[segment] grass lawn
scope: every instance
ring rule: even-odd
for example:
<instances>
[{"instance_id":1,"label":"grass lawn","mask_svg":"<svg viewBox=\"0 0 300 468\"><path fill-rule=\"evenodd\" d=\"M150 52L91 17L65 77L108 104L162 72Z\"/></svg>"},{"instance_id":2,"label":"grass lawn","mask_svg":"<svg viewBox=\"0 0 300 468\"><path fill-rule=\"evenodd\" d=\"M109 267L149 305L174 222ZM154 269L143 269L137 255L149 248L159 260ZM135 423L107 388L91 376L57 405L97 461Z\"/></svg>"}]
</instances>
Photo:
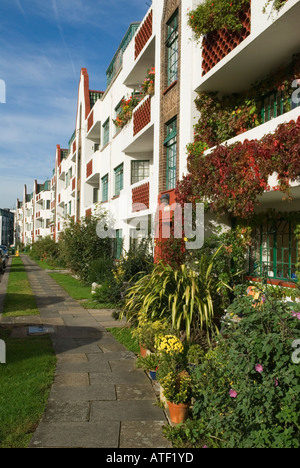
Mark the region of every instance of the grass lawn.
<instances>
[{"instance_id":1,"label":"grass lawn","mask_svg":"<svg viewBox=\"0 0 300 468\"><path fill-rule=\"evenodd\" d=\"M114 309L118 307L115 304L109 303L100 304L94 301L93 296L91 293L91 286L85 285L71 275L70 274L52 273L48 274L74 299L79 301L83 301L82 306L87 309Z\"/></svg>"},{"instance_id":2,"label":"grass lawn","mask_svg":"<svg viewBox=\"0 0 300 468\"><path fill-rule=\"evenodd\" d=\"M24 265L20 257L13 257L8 282L7 292L4 304L4 311L3 315L8 317L23 316L27 316L40 315L37 307L35 298L32 291Z\"/></svg>"},{"instance_id":3,"label":"grass lawn","mask_svg":"<svg viewBox=\"0 0 300 468\"><path fill-rule=\"evenodd\" d=\"M49 336L39 337L15 338L10 338L11 330L0 328L0 339L4 340L6 344L6 356L7 364L0 364L0 448L26 448L43 414L48 399L51 386L53 382L56 364L56 360Z\"/></svg>"},{"instance_id":4,"label":"grass lawn","mask_svg":"<svg viewBox=\"0 0 300 468\"><path fill-rule=\"evenodd\" d=\"M132 329L128 328L109 328L108 331L115 337L117 341L124 345L128 350L138 355L140 351L138 340L133 338L132 335Z\"/></svg>"}]
</instances>

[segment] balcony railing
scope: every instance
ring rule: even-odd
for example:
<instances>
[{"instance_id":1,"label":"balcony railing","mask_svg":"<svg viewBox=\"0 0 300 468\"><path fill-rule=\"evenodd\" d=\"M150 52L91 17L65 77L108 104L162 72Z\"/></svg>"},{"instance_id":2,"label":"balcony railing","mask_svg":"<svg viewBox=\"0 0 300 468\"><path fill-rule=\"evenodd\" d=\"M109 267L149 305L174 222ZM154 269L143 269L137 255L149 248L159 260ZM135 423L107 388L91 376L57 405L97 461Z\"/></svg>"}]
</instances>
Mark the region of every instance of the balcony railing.
<instances>
[{"instance_id":1,"label":"balcony railing","mask_svg":"<svg viewBox=\"0 0 300 468\"><path fill-rule=\"evenodd\" d=\"M140 54L151 37L153 32L153 11L151 10L144 22L137 33L135 39L135 59L137 59Z\"/></svg>"},{"instance_id":2,"label":"balcony railing","mask_svg":"<svg viewBox=\"0 0 300 468\"><path fill-rule=\"evenodd\" d=\"M151 121L151 96L147 96L137 108L134 112L133 117L133 131L135 137L143 128L145 128Z\"/></svg>"},{"instance_id":3,"label":"balcony railing","mask_svg":"<svg viewBox=\"0 0 300 468\"><path fill-rule=\"evenodd\" d=\"M141 185L132 189L132 212L134 213L142 211L149 209L150 205L150 184L149 182Z\"/></svg>"},{"instance_id":4,"label":"balcony railing","mask_svg":"<svg viewBox=\"0 0 300 468\"><path fill-rule=\"evenodd\" d=\"M203 39L202 60L203 58L202 67L202 76L206 75L209 71L238 46L251 34L251 3L249 3L241 12L239 16L242 26L242 30L233 32L225 29L210 33Z\"/></svg>"},{"instance_id":5,"label":"balcony railing","mask_svg":"<svg viewBox=\"0 0 300 468\"><path fill-rule=\"evenodd\" d=\"M86 166L86 178L88 179L93 173L93 158Z\"/></svg>"}]
</instances>

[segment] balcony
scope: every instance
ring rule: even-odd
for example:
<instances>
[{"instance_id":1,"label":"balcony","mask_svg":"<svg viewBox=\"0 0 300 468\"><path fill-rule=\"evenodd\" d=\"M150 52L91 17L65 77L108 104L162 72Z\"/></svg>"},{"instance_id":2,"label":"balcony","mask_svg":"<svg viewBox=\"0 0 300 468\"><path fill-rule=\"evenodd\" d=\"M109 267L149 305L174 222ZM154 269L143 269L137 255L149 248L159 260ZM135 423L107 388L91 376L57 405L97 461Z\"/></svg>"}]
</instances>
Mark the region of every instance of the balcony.
<instances>
[{"instance_id":1,"label":"balcony","mask_svg":"<svg viewBox=\"0 0 300 468\"><path fill-rule=\"evenodd\" d=\"M89 115L87 119L87 138L92 141L98 144L100 143L101 127L101 117L100 113L101 105L101 101L97 101L94 107Z\"/></svg>"},{"instance_id":2,"label":"balcony","mask_svg":"<svg viewBox=\"0 0 300 468\"><path fill-rule=\"evenodd\" d=\"M153 152L154 128L154 115L156 103L157 102L155 97L146 96L134 110L132 121L123 129L124 137L124 146L123 152L130 154L130 153L145 152Z\"/></svg>"},{"instance_id":3,"label":"balcony","mask_svg":"<svg viewBox=\"0 0 300 468\"><path fill-rule=\"evenodd\" d=\"M211 92L217 91L227 94L240 92L247 89L255 82L261 79L290 60L293 54L299 52L300 44L299 26L300 4L299 0L288 0L285 6L278 12L272 10L271 4L266 13L262 13L263 5L261 0L251 0L251 31L249 35L248 26L249 14L245 20L242 35L239 39L233 35L226 36L226 31L220 31L209 41L205 38L202 65L200 60L195 68L194 77L194 89L198 91ZM195 46L195 54L199 56L199 46Z\"/></svg>"},{"instance_id":4,"label":"balcony","mask_svg":"<svg viewBox=\"0 0 300 468\"><path fill-rule=\"evenodd\" d=\"M142 83L145 77L147 70L155 65L155 38L153 32L154 17L152 7L145 19L138 29L134 39L129 45L125 53L125 57L123 65L124 75L124 84L132 89L136 89L138 84Z\"/></svg>"}]
</instances>

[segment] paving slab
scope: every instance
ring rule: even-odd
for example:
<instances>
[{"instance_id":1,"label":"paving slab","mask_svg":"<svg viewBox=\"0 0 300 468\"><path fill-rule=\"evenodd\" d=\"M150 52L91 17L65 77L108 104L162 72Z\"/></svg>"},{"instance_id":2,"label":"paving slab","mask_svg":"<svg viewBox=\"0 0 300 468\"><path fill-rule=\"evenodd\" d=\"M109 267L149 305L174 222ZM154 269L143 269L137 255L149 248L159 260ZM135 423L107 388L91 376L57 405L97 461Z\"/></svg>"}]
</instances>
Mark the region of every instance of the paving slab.
<instances>
[{"instance_id":1,"label":"paving slab","mask_svg":"<svg viewBox=\"0 0 300 468\"><path fill-rule=\"evenodd\" d=\"M172 448L172 444L167 441L162 439L162 435L163 426L166 425L164 422L158 421L129 421L121 423L120 439L120 443L119 447L127 449L132 448L144 449L150 448L155 449Z\"/></svg>"},{"instance_id":2,"label":"paving slab","mask_svg":"<svg viewBox=\"0 0 300 468\"><path fill-rule=\"evenodd\" d=\"M102 422L93 423L89 422L42 422L39 426L31 442L30 447L33 448L118 448L119 442L120 423L116 422L105 422L105 424Z\"/></svg>"}]
</instances>

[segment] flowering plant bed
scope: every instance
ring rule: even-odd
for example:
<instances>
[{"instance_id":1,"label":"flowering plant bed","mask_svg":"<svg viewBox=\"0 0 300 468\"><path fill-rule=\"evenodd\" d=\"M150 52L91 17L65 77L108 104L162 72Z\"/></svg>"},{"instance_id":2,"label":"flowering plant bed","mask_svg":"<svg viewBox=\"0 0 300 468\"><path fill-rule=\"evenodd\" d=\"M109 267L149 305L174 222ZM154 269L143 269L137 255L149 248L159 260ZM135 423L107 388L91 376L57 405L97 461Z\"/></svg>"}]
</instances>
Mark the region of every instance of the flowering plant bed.
<instances>
[{"instance_id":1,"label":"flowering plant bed","mask_svg":"<svg viewBox=\"0 0 300 468\"><path fill-rule=\"evenodd\" d=\"M140 100L140 99L133 95L128 99L127 100L123 99L121 105L121 110L114 121L115 126L118 128L122 129L125 125L129 123L132 118L135 107L139 104Z\"/></svg>"}]
</instances>

